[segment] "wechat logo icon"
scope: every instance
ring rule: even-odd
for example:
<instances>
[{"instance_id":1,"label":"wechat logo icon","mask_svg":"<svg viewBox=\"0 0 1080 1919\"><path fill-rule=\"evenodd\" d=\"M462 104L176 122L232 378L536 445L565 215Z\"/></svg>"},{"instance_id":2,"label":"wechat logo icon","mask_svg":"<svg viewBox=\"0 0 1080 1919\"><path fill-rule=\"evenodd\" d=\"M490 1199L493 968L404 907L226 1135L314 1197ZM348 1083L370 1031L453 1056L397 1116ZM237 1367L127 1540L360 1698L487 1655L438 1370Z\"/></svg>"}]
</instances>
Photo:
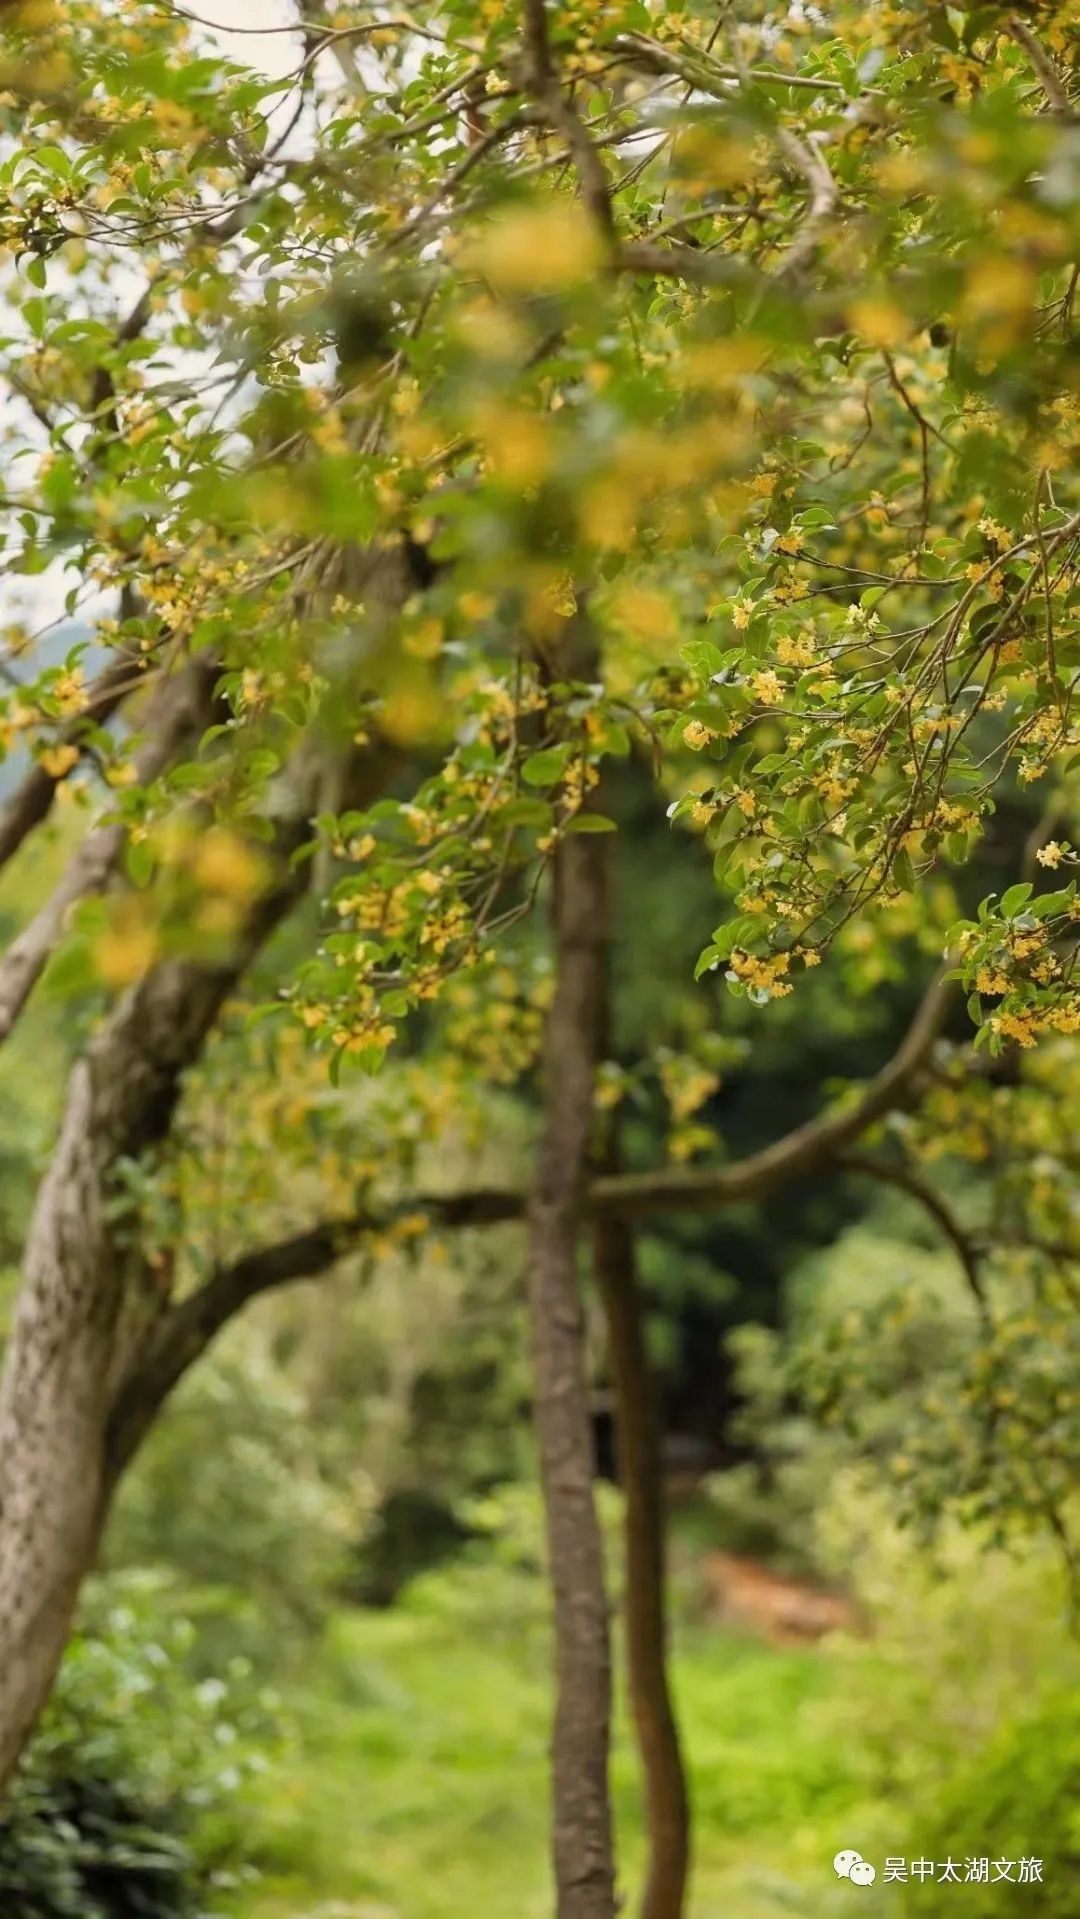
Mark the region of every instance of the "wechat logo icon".
<instances>
[{"instance_id":1,"label":"wechat logo icon","mask_svg":"<svg viewBox=\"0 0 1080 1919\"><path fill-rule=\"evenodd\" d=\"M833 1861L834 1869L838 1877L847 1879L853 1884L863 1886L873 1885L876 1877L876 1868L871 1864L863 1860L857 1850L845 1849L836 1854Z\"/></svg>"}]
</instances>

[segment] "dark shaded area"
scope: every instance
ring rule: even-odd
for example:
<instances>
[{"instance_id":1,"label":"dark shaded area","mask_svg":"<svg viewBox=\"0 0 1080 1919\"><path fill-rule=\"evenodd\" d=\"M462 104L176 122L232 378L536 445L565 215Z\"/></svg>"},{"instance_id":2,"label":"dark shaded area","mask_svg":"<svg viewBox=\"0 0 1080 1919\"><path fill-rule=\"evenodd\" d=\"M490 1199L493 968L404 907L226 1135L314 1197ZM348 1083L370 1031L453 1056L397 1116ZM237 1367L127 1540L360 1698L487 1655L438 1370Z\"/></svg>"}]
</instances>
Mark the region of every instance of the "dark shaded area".
<instances>
[{"instance_id":1,"label":"dark shaded area","mask_svg":"<svg viewBox=\"0 0 1080 1919\"><path fill-rule=\"evenodd\" d=\"M393 1491L385 1500L373 1525L355 1552L353 1568L341 1586L343 1596L359 1604L380 1608L391 1607L410 1578L450 1560L476 1533L463 1523L448 1502L418 1487Z\"/></svg>"},{"instance_id":2,"label":"dark shaded area","mask_svg":"<svg viewBox=\"0 0 1080 1919\"><path fill-rule=\"evenodd\" d=\"M178 1828L172 1831L161 1807L144 1805L128 1785L80 1769L74 1754L68 1754L71 1770L39 1783L34 1793L23 1792L0 1825L0 1907L6 1919L194 1919L200 1908L192 1857Z\"/></svg>"}]
</instances>

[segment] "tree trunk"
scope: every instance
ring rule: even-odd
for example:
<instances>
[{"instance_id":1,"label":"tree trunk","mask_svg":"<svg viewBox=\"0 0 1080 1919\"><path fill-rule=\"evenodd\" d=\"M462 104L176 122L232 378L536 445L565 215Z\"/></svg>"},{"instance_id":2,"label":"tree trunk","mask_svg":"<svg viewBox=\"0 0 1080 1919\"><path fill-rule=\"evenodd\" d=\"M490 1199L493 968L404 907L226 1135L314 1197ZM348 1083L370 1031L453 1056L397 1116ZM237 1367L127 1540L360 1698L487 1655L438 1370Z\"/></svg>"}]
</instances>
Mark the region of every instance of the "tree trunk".
<instances>
[{"instance_id":1,"label":"tree trunk","mask_svg":"<svg viewBox=\"0 0 1080 1919\"><path fill-rule=\"evenodd\" d=\"M614 1861L607 1773L610 1723L610 1644L600 1533L594 1501L594 1458L577 1253L591 1142L594 1070L605 973L608 842L601 834L569 837L555 855L554 922L557 981L545 1039L545 1113L535 1194L530 1208L528 1272L535 1373L535 1412L554 1599L557 1693L553 1737L553 1845L558 1919L615 1919Z\"/></svg>"},{"instance_id":2,"label":"tree trunk","mask_svg":"<svg viewBox=\"0 0 1080 1919\"><path fill-rule=\"evenodd\" d=\"M0 1408L0 1786L6 1784L52 1685L82 1579L96 1552L104 1495L100 1409L119 1297L116 1267L110 1262L92 1287L86 1281L97 1269L103 1228L92 1131L91 1071L85 1061L74 1069L61 1141L38 1201L25 1263L26 1282L6 1354Z\"/></svg>"},{"instance_id":3,"label":"tree trunk","mask_svg":"<svg viewBox=\"0 0 1080 1919\"><path fill-rule=\"evenodd\" d=\"M4 1789L49 1695L67 1639L80 1586L93 1563L119 1469L108 1444L113 1411L168 1303L157 1278L137 1256L137 1220L121 1206L123 1165L156 1147L168 1136L186 1072L197 1059L225 1000L267 937L305 891L308 868L290 858L307 841L326 761L313 751L284 786L276 844L281 880L253 905L230 963L212 969L181 961L164 962L125 995L72 1070L60 1137L36 1200L16 1312L0 1379L0 1794ZM368 802L384 783L387 761L376 750L358 770L358 803Z\"/></svg>"},{"instance_id":4,"label":"tree trunk","mask_svg":"<svg viewBox=\"0 0 1080 1919\"><path fill-rule=\"evenodd\" d=\"M686 1780L668 1678L663 1497L658 1421L644 1335L643 1304L635 1268L633 1229L625 1220L613 1215L598 1218L594 1233L595 1265L607 1325L618 1470L624 1495L625 1583L624 1610L630 1701L644 1776L645 1820L649 1851L640 1909L641 1919L681 1919L689 1864L689 1810ZM612 1154L604 1171L616 1171Z\"/></svg>"},{"instance_id":5,"label":"tree trunk","mask_svg":"<svg viewBox=\"0 0 1080 1919\"><path fill-rule=\"evenodd\" d=\"M165 964L130 992L72 1071L60 1138L38 1194L24 1260L22 1285L0 1383L0 1790L5 1786L51 1688L67 1638L80 1584L93 1563L112 1488L105 1437L132 1327L150 1324L163 1303L130 1243L131 1218L117 1217L121 1163L157 1145L168 1132L185 1070L193 1063L241 964L212 971L178 963ZM287 887L254 914L244 952L248 957L301 885L291 876Z\"/></svg>"},{"instance_id":6,"label":"tree trunk","mask_svg":"<svg viewBox=\"0 0 1080 1919\"><path fill-rule=\"evenodd\" d=\"M690 1820L687 1785L668 1673L663 1489L658 1408L646 1346L644 1304L638 1279L634 1230L629 1219L609 1211L596 1217L593 1233L594 1267L606 1323L618 1473L624 1497L624 1618L630 1703L643 1777L647 1856L639 1919L681 1919L689 1870ZM612 970L608 956L597 1048L602 1057L614 1054L615 1034ZM606 1177L618 1175L620 1162L618 1110L610 1116L598 1171Z\"/></svg>"}]
</instances>

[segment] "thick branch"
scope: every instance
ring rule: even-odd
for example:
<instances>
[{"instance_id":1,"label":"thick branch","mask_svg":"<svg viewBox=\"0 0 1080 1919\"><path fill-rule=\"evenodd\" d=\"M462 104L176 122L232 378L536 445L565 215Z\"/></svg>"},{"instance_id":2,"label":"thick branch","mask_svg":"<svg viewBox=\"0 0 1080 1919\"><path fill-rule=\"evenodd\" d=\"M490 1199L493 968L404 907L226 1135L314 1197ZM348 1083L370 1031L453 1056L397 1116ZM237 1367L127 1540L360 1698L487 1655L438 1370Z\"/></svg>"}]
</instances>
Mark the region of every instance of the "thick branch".
<instances>
[{"instance_id":1,"label":"thick branch","mask_svg":"<svg viewBox=\"0 0 1080 1919\"><path fill-rule=\"evenodd\" d=\"M1008 31L1026 53L1051 108L1054 112L1067 115L1071 112L1071 104L1066 87L1052 59L1026 21L1020 15L1011 15L1007 23Z\"/></svg>"},{"instance_id":2,"label":"thick branch","mask_svg":"<svg viewBox=\"0 0 1080 1919\"><path fill-rule=\"evenodd\" d=\"M939 1032L947 1000L947 987L940 975L929 988L898 1051L848 1110L822 1116L789 1133L764 1150L720 1169L684 1172L618 1173L594 1178L584 1195L583 1212L594 1218L627 1218L655 1211L719 1209L731 1203L759 1198L787 1179L805 1174L830 1161L887 1111L904 1101ZM384 1232L404 1206L374 1208L323 1222L273 1245L256 1250L212 1276L201 1289L173 1307L159 1325L121 1392L116 1420L118 1433L143 1401L138 1417L148 1423L173 1387L234 1315L255 1297L278 1286L323 1274L368 1234ZM446 1229L523 1221L529 1203L527 1193L511 1189L479 1189L454 1194L411 1197L405 1205Z\"/></svg>"},{"instance_id":3,"label":"thick branch","mask_svg":"<svg viewBox=\"0 0 1080 1919\"><path fill-rule=\"evenodd\" d=\"M549 39L546 0L524 0L522 33L526 65L531 89L537 94L544 94L554 77Z\"/></svg>"},{"instance_id":4,"label":"thick branch","mask_svg":"<svg viewBox=\"0 0 1080 1919\"><path fill-rule=\"evenodd\" d=\"M584 1316L578 1265L592 1141L594 1083L606 980L610 905L610 848L605 834L566 837L554 857L552 907L555 989L544 1031L544 1115L538 1147L536 1185L528 1206L527 1274L534 1375L533 1409L538 1443L549 1571L554 1597L556 1696L552 1739L553 1849L558 1919L616 1919L614 1853L608 1774L611 1687L609 1626L601 1539L594 1498L595 1458L590 1412ZM599 677L599 648L584 608L567 633L559 668L570 679L593 681ZM595 805L595 788L585 795L585 810Z\"/></svg>"},{"instance_id":5,"label":"thick branch","mask_svg":"<svg viewBox=\"0 0 1080 1919\"><path fill-rule=\"evenodd\" d=\"M156 1326L147 1346L140 1349L130 1365L110 1422L109 1453L114 1472L118 1473L128 1462L170 1393L223 1329L251 1301L282 1286L322 1276L372 1234L383 1233L395 1214L388 1209L366 1210L322 1223L247 1253L231 1265L218 1269L201 1287L174 1305ZM523 1217L525 1196L512 1192L477 1190L458 1195L414 1197L396 1212L421 1213L436 1224L451 1228L488 1225Z\"/></svg>"},{"instance_id":6,"label":"thick branch","mask_svg":"<svg viewBox=\"0 0 1080 1919\"><path fill-rule=\"evenodd\" d=\"M649 242L635 242L621 245L616 252L613 263L617 271L636 273L683 280L688 284L709 287L730 286L744 269L727 255L712 253L693 247L678 245L667 246Z\"/></svg>"},{"instance_id":7,"label":"thick branch","mask_svg":"<svg viewBox=\"0 0 1080 1919\"><path fill-rule=\"evenodd\" d=\"M604 239L609 243L615 239L615 227L609 182L603 162L583 120L562 88L555 71L550 45L545 0L526 0L523 30L526 86L541 113L555 131L561 135L571 155L584 202Z\"/></svg>"},{"instance_id":8,"label":"thick branch","mask_svg":"<svg viewBox=\"0 0 1080 1919\"><path fill-rule=\"evenodd\" d=\"M633 1230L627 1221L611 1214L596 1220L593 1239L596 1281L604 1309L614 1407L617 1467L624 1494L624 1619L630 1701L642 1764L648 1848L639 1919L681 1919L689 1866L689 1809L687 1784L667 1667L667 1641L664 1501L656 1388L646 1347L646 1312L637 1271Z\"/></svg>"},{"instance_id":9,"label":"thick branch","mask_svg":"<svg viewBox=\"0 0 1080 1919\"><path fill-rule=\"evenodd\" d=\"M122 1163L155 1148L170 1128L185 1074L196 1061L222 1005L259 949L305 888L309 866L295 858L309 841L327 754L314 739L277 796L274 811L280 878L252 907L228 961L211 968L176 959L161 964L124 995L71 1070L59 1139L35 1200L24 1260L24 1273L0 1374L0 1790L8 1779L53 1682L81 1582L93 1558L115 1482L106 1446L115 1382L126 1376L125 1355L142 1345L161 1304L117 1219L114 1202ZM381 784L378 754L370 753L365 768Z\"/></svg>"},{"instance_id":10,"label":"thick branch","mask_svg":"<svg viewBox=\"0 0 1080 1919\"><path fill-rule=\"evenodd\" d=\"M838 197L835 181L826 162L814 147L787 129L780 127L775 134L781 149L802 174L810 190L810 203L797 235L785 255L777 271L777 278L786 277L799 271L812 257L835 211Z\"/></svg>"}]
</instances>

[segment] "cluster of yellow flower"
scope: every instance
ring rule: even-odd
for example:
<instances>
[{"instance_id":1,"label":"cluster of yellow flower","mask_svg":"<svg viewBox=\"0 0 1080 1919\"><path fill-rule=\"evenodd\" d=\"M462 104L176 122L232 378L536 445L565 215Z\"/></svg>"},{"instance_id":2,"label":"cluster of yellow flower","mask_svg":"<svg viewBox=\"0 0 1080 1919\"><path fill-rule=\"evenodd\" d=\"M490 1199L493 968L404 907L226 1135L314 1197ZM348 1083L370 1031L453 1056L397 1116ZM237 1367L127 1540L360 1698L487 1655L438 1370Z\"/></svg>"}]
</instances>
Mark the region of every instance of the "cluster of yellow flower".
<instances>
[{"instance_id":1,"label":"cluster of yellow flower","mask_svg":"<svg viewBox=\"0 0 1080 1919\"><path fill-rule=\"evenodd\" d=\"M993 1032L1003 1038L1011 1039L1026 1050L1034 1047L1040 1037L1051 1033L1072 1034L1080 1031L1080 996L1071 996L1051 1005L1003 1011L992 1016L988 1023Z\"/></svg>"},{"instance_id":2,"label":"cluster of yellow flower","mask_svg":"<svg viewBox=\"0 0 1080 1919\"><path fill-rule=\"evenodd\" d=\"M815 638L813 626L808 622L797 635L782 634L778 637L776 645L777 659L780 665L808 667L815 663Z\"/></svg>"},{"instance_id":3,"label":"cluster of yellow flower","mask_svg":"<svg viewBox=\"0 0 1080 1919\"><path fill-rule=\"evenodd\" d=\"M453 946L460 944L465 937L470 924L469 912L463 901L452 901L441 913L432 913L425 921L419 933L420 943L431 947L437 956L442 956Z\"/></svg>"},{"instance_id":4,"label":"cluster of yellow flower","mask_svg":"<svg viewBox=\"0 0 1080 1919\"><path fill-rule=\"evenodd\" d=\"M790 955L786 953L777 953L765 959L735 948L729 959L729 968L741 982L770 998L778 998L790 994L794 988L784 977L790 969Z\"/></svg>"},{"instance_id":5,"label":"cluster of yellow flower","mask_svg":"<svg viewBox=\"0 0 1080 1919\"><path fill-rule=\"evenodd\" d=\"M762 705L769 706L779 704L784 694L784 689L775 671L770 669L756 671L751 677L751 683L755 696Z\"/></svg>"}]
</instances>

